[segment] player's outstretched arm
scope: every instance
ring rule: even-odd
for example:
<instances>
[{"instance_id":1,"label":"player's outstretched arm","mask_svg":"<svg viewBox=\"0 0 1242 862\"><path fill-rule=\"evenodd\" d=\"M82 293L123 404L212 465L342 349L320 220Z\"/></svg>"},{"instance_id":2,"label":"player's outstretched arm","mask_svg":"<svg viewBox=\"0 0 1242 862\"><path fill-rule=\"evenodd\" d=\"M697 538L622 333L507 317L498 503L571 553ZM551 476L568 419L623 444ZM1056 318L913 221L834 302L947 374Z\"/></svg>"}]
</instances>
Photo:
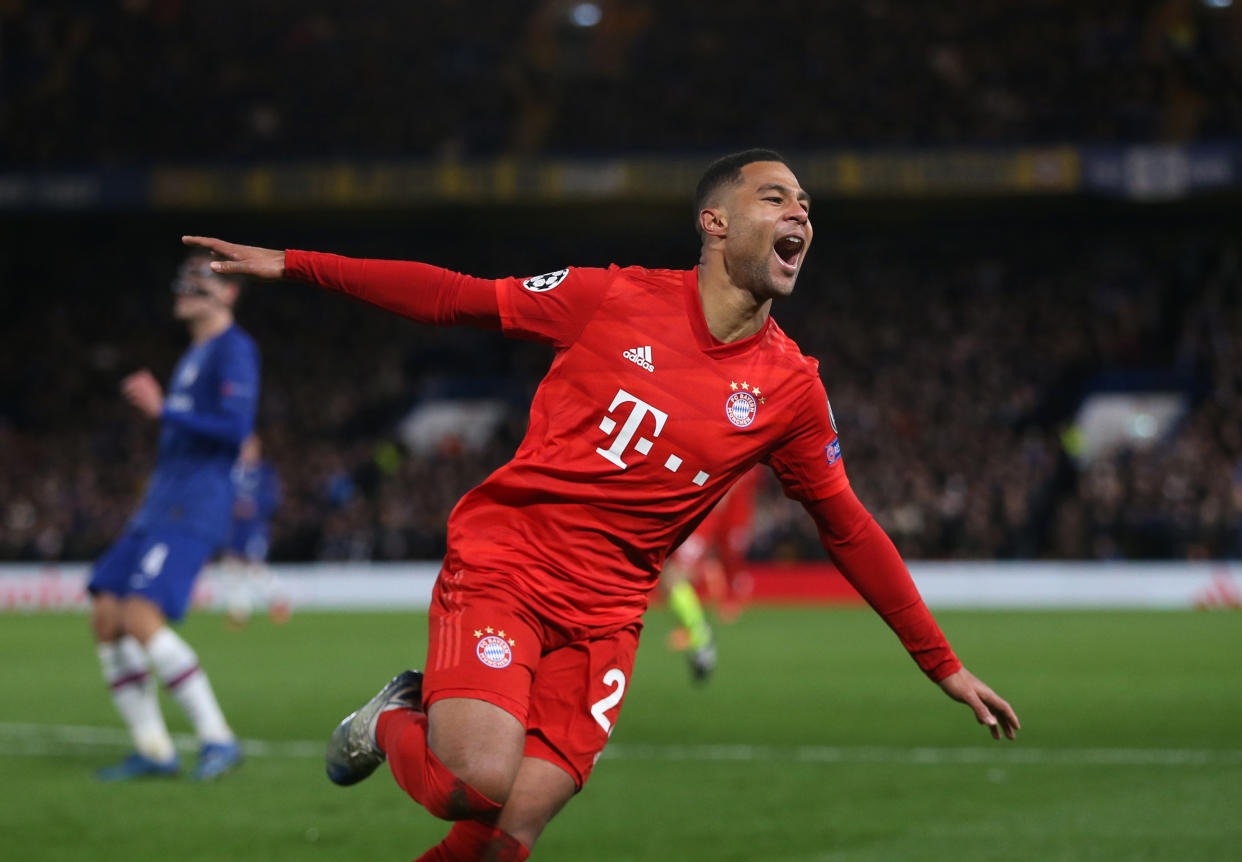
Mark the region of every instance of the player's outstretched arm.
<instances>
[{"instance_id":1,"label":"player's outstretched arm","mask_svg":"<svg viewBox=\"0 0 1242 862\"><path fill-rule=\"evenodd\" d=\"M465 324L491 329L501 329L496 281L475 278L419 262L359 259L330 254L293 250L277 250L237 244L210 237L182 236L183 244L209 251L219 258L210 264L214 272L267 280L286 279L308 283L343 293L421 322L436 325Z\"/></svg>"},{"instance_id":2,"label":"player's outstretched arm","mask_svg":"<svg viewBox=\"0 0 1242 862\"><path fill-rule=\"evenodd\" d=\"M963 668L939 681L940 688L950 697L969 706L974 712L978 722L988 727L994 739L1000 739L1002 731L1008 739L1014 739L1016 730L1020 728L1020 723L1016 714L1009 704L967 669Z\"/></svg>"},{"instance_id":3,"label":"player's outstretched arm","mask_svg":"<svg viewBox=\"0 0 1242 862\"><path fill-rule=\"evenodd\" d=\"M223 274L243 276L266 280L275 280L283 278L285 273L285 251L276 250L230 243L216 238L195 236L183 236L182 241L185 245L208 250L223 259L211 262L213 271Z\"/></svg>"}]
</instances>

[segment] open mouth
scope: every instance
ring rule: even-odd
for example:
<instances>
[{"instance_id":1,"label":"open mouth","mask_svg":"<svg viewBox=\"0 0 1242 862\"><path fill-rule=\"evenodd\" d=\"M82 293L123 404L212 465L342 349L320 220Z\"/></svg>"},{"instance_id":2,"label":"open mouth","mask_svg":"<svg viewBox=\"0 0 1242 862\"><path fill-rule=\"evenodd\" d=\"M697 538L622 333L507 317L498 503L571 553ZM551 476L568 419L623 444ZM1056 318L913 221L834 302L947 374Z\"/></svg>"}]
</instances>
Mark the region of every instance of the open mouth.
<instances>
[{"instance_id":1,"label":"open mouth","mask_svg":"<svg viewBox=\"0 0 1242 862\"><path fill-rule=\"evenodd\" d=\"M774 244L774 251L783 270L789 273L796 273L805 244L802 236L790 235L779 238Z\"/></svg>"}]
</instances>

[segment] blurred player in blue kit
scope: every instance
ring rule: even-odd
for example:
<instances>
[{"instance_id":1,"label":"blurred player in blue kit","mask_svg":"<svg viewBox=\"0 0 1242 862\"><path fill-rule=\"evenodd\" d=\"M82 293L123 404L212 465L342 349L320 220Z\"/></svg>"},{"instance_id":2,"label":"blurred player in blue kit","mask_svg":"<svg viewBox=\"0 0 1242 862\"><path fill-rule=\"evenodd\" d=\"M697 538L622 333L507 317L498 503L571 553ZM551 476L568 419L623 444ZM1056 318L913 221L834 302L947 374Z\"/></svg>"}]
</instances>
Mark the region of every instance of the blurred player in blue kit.
<instances>
[{"instance_id":1,"label":"blurred player in blue kit","mask_svg":"<svg viewBox=\"0 0 1242 862\"><path fill-rule=\"evenodd\" d=\"M129 375L120 387L124 398L146 418L161 422L157 463L141 505L115 544L96 562L87 588L93 597L92 625L102 669L115 705L132 736L136 750L123 761L100 771L97 777L111 781L176 774L181 766L160 708L152 671L182 708L192 724L201 746L193 778L212 779L241 762L242 752L193 649L168 624L184 618L200 567L225 543L231 522L234 493L231 475L242 442L253 430L259 391L259 355L253 340L233 322L240 281L213 273L209 254L195 253L185 259L174 282L173 316L188 328L192 343L177 363L166 394L148 369Z\"/></svg>"},{"instance_id":2,"label":"blurred player in blue kit","mask_svg":"<svg viewBox=\"0 0 1242 862\"><path fill-rule=\"evenodd\" d=\"M231 529L227 545L222 557L222 571L227 599L227 615L230 625L236 629L244 626L256 604L266 607L273 622L281 625L288 620L291 612L290 602L280 583L266 563L270 545L270 521L281 501L282 488L278 474L272 464L262 457L261 441L256 434L250 434L242 444L240 454L232 473L235 496Z\"/></svg>"}]
</instances>

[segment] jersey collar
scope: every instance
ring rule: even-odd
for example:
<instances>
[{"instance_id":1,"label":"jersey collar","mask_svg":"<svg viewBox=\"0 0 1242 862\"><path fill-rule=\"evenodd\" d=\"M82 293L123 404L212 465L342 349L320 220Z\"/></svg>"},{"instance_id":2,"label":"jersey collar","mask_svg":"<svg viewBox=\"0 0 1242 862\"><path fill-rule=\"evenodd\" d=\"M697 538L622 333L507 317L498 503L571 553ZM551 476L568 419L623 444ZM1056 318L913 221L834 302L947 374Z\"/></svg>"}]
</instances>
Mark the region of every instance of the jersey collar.
<instances>
[{"instance_id":1,"label":"jersey collar","mask_svg":"<svg viewBox=\"0 0 1242 862\"><path fill-rule=\"evenodd\" d=\"M684 272L684 293L688 318L696 341L703 352L714 357L722 357L733 356L748 351L764 339L773 323L770 313L760 329L752 335L734 342L725 343L716 338L710 331L706 322L698 289L698 267Z\"/></svg>"}]
</instances>

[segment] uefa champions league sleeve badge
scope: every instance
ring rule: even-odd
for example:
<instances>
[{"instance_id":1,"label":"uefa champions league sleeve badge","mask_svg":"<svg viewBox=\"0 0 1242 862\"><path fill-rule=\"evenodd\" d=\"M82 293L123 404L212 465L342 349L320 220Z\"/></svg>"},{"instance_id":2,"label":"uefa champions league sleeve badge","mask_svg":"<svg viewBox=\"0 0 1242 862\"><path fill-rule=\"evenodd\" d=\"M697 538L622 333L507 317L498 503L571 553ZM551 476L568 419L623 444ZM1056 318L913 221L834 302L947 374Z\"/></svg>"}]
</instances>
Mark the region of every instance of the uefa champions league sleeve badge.
<instances>
[{"instance_id":1,"label":"uefa champions league sleeve badge","mask_svg":"<svg viewBox=\"0 0 1242 862\"><path fill-rule=\"evenodd\" d=\"M560 284L569 274L569 268L559 270L528 278L522 281L522 287L531 292L544 292L552 290Z\"/></svg>"}]
</instances>

